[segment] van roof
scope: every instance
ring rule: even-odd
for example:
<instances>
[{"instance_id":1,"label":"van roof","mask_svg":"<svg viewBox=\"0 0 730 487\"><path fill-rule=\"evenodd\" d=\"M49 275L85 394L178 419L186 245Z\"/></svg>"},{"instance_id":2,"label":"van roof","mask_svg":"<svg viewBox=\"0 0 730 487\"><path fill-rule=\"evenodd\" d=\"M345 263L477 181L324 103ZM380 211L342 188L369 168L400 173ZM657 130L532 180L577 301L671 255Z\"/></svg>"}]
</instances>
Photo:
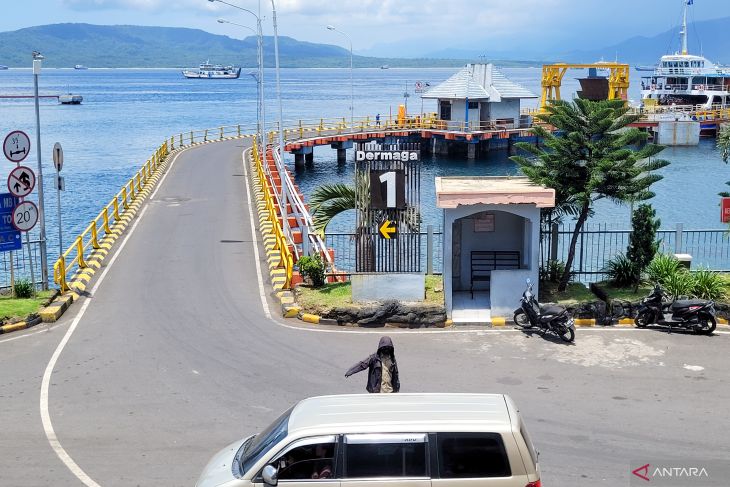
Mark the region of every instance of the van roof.
<instances>
[{"instance_id":1,"label":"van roof","mask_svg":"<svg viewBox=\"0 0 730 487\"><path fill-rule=\"evenodd\" d=\"M422 431L427 432L450 431L502 431L511 429L506 395L500 394L420 394L398 393L394 394L375 394L337 395L314 397L303 400L294 407L289 418L288 429L290 434L298 432L312 434Z\"/></svg>"}]
</instances>

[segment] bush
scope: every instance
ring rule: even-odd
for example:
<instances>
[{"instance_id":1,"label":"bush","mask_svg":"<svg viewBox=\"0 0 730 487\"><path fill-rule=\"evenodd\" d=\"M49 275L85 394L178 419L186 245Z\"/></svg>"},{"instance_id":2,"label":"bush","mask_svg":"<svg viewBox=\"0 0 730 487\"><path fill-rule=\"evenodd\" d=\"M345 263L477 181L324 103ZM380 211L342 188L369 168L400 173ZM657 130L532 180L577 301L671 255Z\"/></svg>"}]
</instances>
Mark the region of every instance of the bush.
<instances>
[{"instance_id":1,"label":"bush","mask_svg":"<svg viewBox=\"0 0 730 487\"><path fill-rule=\"evenodd\" d=\"M307 277L311 280L314 287L322 287L325 283L325 265L320 255L317 254L313 256L304 256L299 259L297 263L301 274L303 277Z\"/></svg>"},{"instance_id":2,"label":"bush","mask_svg":"<svg viewBox=\"0 0 730 487\"><path fill-rule=\"evenodd\" d=\"M35 294L35 289L33 285L30 280L26 279L16 280L14 289L15 297L23 299L32 298Z\"/></svg>"},{"instance_id":3,"label":"bush","mask_svg":"<svg viewBox=\"0 0 730 487\"><path fill-rule=\"evenodd\" d=\"M664 286L666 281L670 276L674 276L678 273L687 273L686 269L681 264L674 256L665 254L657 254L647 267L646 270L647 275L650 281Z\"/></svg>"},{"instance_id":4,"label":"bush","mask_svg":"<svg viewBox=\"0 0 730 487\"><path fill-rule=\"evenodd\" d=\"M640 279L641 274L641 270L638 265L627 257L626 255L620 253L608 262L605 271L610 281L617 287L627 287L637 284Z\"/></svg>"},{"instance_id":5,"label":"bush","mask_svg":"<svg viewBox=\"0 0 730 487\"><path fill-rule=\"evenodd\" d=\"M725 283L721 275L708 269L701 269L693 273L692 272L693 284L692 294L701 299L716 300L723 298L725 295Z\"/></svg>"},{"instance_id":6,"label":"bush","mask_svg":"<svg viewBox=\"0 0 730 487\"><path fill-rule=\"evenodd\" d=\"M636 270L632 277L633 281L628 284L638 284L641 278L641 274L656 255L658 248L658 243L656 239L656 233L660 226L660 220L656 218L656 211L648 204L640 204L633 213L632 218L632 231L629 237L629 243L626 254L626 258L632 263Z\"/></svg>"},{"instance_id":7,"label":"bush","mask_svg":"<svg viewBox=\"0 0 730 487\"><path fill-rule=\"evenodd\" d=\"M695 281L692 275L683 268L679 271L666 277L662 285L665 291L671 296L675 298L684 297L689 297L693 295L695 285Z\"/></svg>"},{"instance_id":8,"label":"bush","mask_svg":"<svg viewBox=\"0 0 730 487\"><path fill-rule=\"evenodd\" d=\"M565 265L562 261L554 260L549 260L540 270L540 279L541 281L558 283L560 279L565 270Z\"/></svg>"}]
</instances>

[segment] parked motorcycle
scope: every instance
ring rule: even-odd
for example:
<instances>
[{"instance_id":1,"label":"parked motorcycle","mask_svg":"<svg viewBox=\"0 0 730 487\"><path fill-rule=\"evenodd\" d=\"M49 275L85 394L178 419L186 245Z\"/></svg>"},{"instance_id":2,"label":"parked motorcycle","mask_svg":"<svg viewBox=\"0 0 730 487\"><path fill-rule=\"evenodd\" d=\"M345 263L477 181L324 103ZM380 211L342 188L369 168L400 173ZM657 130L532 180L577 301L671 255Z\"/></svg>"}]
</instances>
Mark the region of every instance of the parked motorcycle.
<instances>
[{"instance_id":1,"label":"parked motorcycle","mask_svg":"<svg viewBox=\"0 0 730 487\"><path fill-rule=\"evenodd\" d=\"M551 331L567 342L573 342L575 338L575 327L574 322L566 308L555 305L540 305L532 291L533 286L529 277L526 281L527 287L522 296L521 301L521 308L515 310L514 317L514 322L522 328L527 329L536 327L545 331Z\"/></svg>"},{"instance_id":2,"label":"parked motorcycle","mask_svg":"<svg viewBox=\"0 0 730 487\"><path fill-rule=\"evenodd\" d=\"M710 301L697 299L683 300L672 300L658 284L649 296L645 297L638 308L635 322L637 327L644 328L650 324L656 324L669 327L691 330L699 334L711 334L716 328L716 323L714 303Z\"/></svg>"}]
</instances>

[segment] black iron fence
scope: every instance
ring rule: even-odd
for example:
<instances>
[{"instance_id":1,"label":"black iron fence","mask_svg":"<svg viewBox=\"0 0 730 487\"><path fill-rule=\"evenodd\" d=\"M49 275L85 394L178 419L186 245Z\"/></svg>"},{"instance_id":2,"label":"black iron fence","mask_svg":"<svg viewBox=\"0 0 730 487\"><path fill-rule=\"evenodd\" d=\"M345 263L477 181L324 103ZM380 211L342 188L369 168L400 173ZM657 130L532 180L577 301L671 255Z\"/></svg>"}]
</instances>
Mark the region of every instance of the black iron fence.
<instances>
[{"instance_id":1,"label":"black iron fence","mask_svg":"<svg viewBox=\"0 0 730 487\"><path fill-rule=\"evenodd\" d=\"M674 229L664 229L657 232L660 252L671 254L688 254L691 258L692 268L707 268L717 271L730 272L730 234L727 229L697 229L687 230L679 223ZM585 225L578 236L572 269L576 280L583 282L593 282L603 279L608 261L620 253L625 253L629 243L630 230L612 228L605 224ZM542 231L541 236L541 268L549 260L566 262L574 227L554 225L550 231Z\"/></svg>"},{"instance_id":2,"label":"black iron fence","mask_svg":"<svg viewBox=\"0 0 730 487\"><path fill-rule=\"evenodd\" d=\"M664 229L657 232L660 252L674 254L689 254L692 259L692 268L708 268L715 271L730 272L730 232L726 229L684 229L683 225L678 225L673 229ZM605 278L607 262L619 253L625 253L629 242L630 230L614 228L604 224L588 225L579 233L573 265L574 279L585 283L599 281ZM429 226L420 238L421 272L439 274L443 273L443 233L440 228L436 229ZM540 266L544 266L548 260L566 261L573 227L569 226L556 226L550 231L542 231L540 242ZM335 265L338 270L347 273L355 272L355 233L326 233L325 240L328 248L335 248Z\"/></svg>"}]
</instances>

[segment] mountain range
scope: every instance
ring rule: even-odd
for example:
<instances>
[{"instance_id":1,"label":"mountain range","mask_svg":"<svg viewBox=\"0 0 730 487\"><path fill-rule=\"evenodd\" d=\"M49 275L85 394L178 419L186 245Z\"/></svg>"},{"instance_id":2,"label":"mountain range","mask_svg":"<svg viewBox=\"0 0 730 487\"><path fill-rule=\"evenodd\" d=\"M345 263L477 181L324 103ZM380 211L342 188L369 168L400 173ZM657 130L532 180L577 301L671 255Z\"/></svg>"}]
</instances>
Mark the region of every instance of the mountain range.
<instances>
[{"instance_id":1,"label":"mountain range","mask_svg":"<svg viewBox=\"0 0 730 487\"><path fill-rule=\"evenodd\" d=\"M37 26L0 33L0 63L12 67L30 67L30 53L36 49L45 56L44 65L48 67L72 67L77 64L93 67L113 68L144 67L191 67L207 60L216 63L252 66L256 64L256 38L251 36L241 40L188 28L121 25L110 26L74 23ZM378 67L384 65L395 67L457 67L476 60L482 54L487 54L489 60L503 66L536 66L544 62L560 61L573 62L589 62L604 59L633 63L654 64L662 54L676 51L679 43L678 27L651 37L637 36L611 46L596 49L568 50L552 53L541 52L536 45L533 52L523 47L512 51L486 52L472 48L443 48L437 51L425 49L422 57L395 58L354 56L354 67ZM333 45L300 41L290 37L279 36L280 58L282 67L349 67L349 50ZM690 23L690 52L704 55L713 62L730 64L730 36L726 35L730 21L730 17ZM273 38L267 35L264 39L264 56L267 67L274 66ZM395 44L387 52L401 52Z\"/></svg>"}]
</instances>

